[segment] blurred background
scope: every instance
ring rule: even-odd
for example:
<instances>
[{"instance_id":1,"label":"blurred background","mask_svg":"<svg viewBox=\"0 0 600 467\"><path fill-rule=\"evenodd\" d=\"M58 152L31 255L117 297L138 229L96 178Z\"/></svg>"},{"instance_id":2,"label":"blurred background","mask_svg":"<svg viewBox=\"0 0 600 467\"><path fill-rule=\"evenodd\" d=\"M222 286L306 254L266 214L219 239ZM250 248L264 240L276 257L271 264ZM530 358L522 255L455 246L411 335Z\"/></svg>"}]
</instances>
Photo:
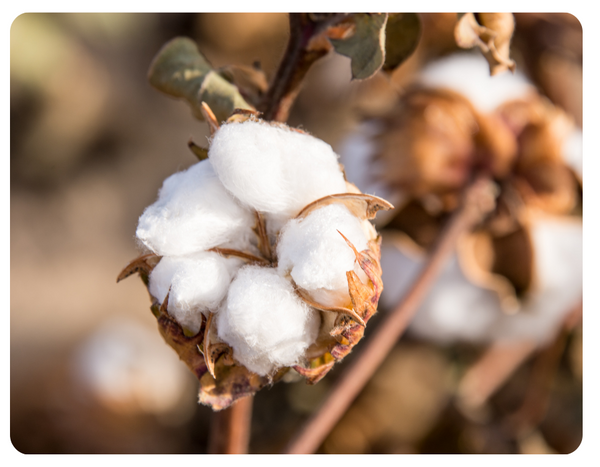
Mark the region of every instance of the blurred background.
<instances>
[{"instance_id":1,"label":"blurred background","mask_svg":"<svg viewBox=\"0 0 600 467\"><path fill-rule=\"evenodd\" d=\"M258 62L271 77L285 49L288 33L287 14L23 14L12 23L10 74L10 435L14 448L24 453L206 453L212 410L197 404L197 382L158 334L145 287L136 277L116 284L117 273L138 254L134 237L138 217L155 199L163 178L196 162L186 145L190 137L203 146L208 133L205 124L194 119L187 105L152 90L145 77L152 58L166 41L181 34L193 38L214 67ZM548 409L538 427L518 437L507 428L504 416L520 406L537 363L527 360L490 401L484 415L468 416L452 403L458 376L482 351L469 345L440 346L406 335L318 451L324 453L566 453L578 448L582 431L581 326L568 335L554 370ZM581 25L570 15L516 14L517 28L512 51L518 65L556 105L566 110L581 125ZM321 59L310 72L289 121L336 146L358 119L357 109L382 109L389 103L389 80L380 76L363 83L350 82L349 60L336 54ZM278 453L303 421L314 411L352 355L315 387L302 382L280 383L255 396L250 453ZM390 79L399 86L429 60L455 50L453 35L455 14L422 14L423 35L416 52ZM368 328L375 328L382 317L374 317Z\"/></svg>"}]
</instances>

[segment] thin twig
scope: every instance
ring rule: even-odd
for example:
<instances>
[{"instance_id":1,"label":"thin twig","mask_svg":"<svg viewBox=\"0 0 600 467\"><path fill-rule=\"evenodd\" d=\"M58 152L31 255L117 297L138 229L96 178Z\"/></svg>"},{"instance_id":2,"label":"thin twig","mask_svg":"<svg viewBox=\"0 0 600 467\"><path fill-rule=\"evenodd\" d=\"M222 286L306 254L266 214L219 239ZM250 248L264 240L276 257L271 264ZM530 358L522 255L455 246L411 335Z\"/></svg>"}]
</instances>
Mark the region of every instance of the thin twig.
<instances>
[{"instance_id":1,"label":"thin twig","mask_svg":"<svg viewBox=\"0 0 600 467\"><path fill-rule=\"evenodd\" d=\"M554 380L563 354L567 345L568 337L581 318L582 308L580 303L568 314L554 340L541 350L533 366L530 378L530 384L520 408L507 419L507 423L518 434L525 433L542 422L550 403L552 384Z\"/></svg>"},{"instance_id":2,"label":"thin twig","mask_svg":"<svg viewBox=\"0 0 600 467\"><path fill-rule=\"evenodd\" d=\"M267 92L258 106L265 120L271 120L283 122L287 121L291 107L300 90L301 84L306 74L314 62L326 54L330 50L327 48L316 48L309 50L308 46L312 38L320 33L326 28L338 22L346 16L345 14L330 15L325 20L315 21L306 13L292 13L289 15L290 35L284 56Z\"/></svg>"},{"instance_id":3,"label":"thin twig","mask_svg":"<svg viewBox=\"0 0 600 467\"><path fill-rule=\"evenodd\" d=\"M492 344L481 357L467 371L458 385L458 404L467 413L475 411L481 407L502 387L521 365L529 359L536 352L541 352L532 377L533 384L530 389L531 394L525 399L537 408L542 400L540 396L544 391L539 387L551 372L549 368L553 365L553 359L559 358L564 338L581 319L581 302L566 315L560 331L552 344L542 350L534 341L524 341Z\"/></svg>"},{"instance_id":4,"label":"thin twig","mask_svg":"<svg viewBox=\"0 0 600 467\"><path fill-rule=\"evenodd\" d=\"M454 248L456 241L461 234L469 230L491 209L489 180L483 178L476 181L466 191L463 205L453 215L440 236L420 274L402 301L393 312L389 314L370 337L357 357L337 382L320 408L308 421L288 446L284 453L306 454L315 452L387 356L407 327L421 302Z\"/></svg>"},{"instance_id":5,"label":"thin twig","mask_svg":"<svg viewBox=\"0 0 600 467\"><path fill-rule=\"evenodd\" d=\"M208 450L210 454L248 454L253 396L249 396L240 399L228 408L212 414L211 427Z\"/></svg>"}]
</instances>

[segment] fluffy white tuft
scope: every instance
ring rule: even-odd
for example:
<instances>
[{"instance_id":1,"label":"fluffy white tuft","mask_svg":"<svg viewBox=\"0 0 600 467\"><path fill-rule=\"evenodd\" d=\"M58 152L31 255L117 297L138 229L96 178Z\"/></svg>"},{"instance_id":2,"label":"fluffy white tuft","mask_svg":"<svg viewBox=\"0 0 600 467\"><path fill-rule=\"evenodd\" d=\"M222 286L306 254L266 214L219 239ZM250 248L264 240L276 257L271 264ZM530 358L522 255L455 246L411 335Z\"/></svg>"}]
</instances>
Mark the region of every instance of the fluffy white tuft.
<instances>
[{"instance_id":1,"label":"fluffy white tuft","mask_svg":"<svg viewBox=\"0 0 600 467\"><path fill-rule=\"evenodd\" d=\"M350 301L346 271L354 270L362 279L366 277L355 260L355 254L340 234L340 232L360 251L366 249L368 240L360 220L353 216L347 208L340 204L332 204L311 212L306 218L288 222L281 232L277 248L279 273L285 277L288 273L297 285L308 292L313 299L322 305L333 306L349 305Z\"/></svg>"},{"instance_id":2,"label":"fluffy white tuft","mask_svg":"<svg viewBox=\"0 0 600 467\"><path fill-rule=\"evenodd\" d=\"M291 284L286 280L278 275L276 269L253 266L244 266L238 273L231 285L224 305L216 316L217 336L233 348L235 359L252 371L263 376L282 366L290 366L298 363L308 346L313 343L317 336L320 324L320 320L318 312L304 304L296 295Z\"/></svg>"},{"instance_id":3,"label":"fluffy white tuft","mask_svg":"<svg viewBox=\"0 0 600 467\"><path fill-rule=\"evenodd\" d=\"M468 98L479 111L486 112L492 111L501 104L509 100L525 98L529 94L536 90L523 74L518 71L514 73L506 72L490 77L489 65L483 56L479 53L459 53L435 61L426 67L419 76L419 82L427 86L447 88L459 93Z\"/></svg>"},{"instance_id":4,"label":"fluffy white tuft","mask_svg":"<svg viewBox=\"0 0 600 467\"><path fill-rule=\"evenodd\" d=\"M252 234L251 228L256 220L249 210L241 206L224 188L213 169L209 160L197 163L186 170L172 175L164 181L157 201L146 209L139 220L136 235L141 242L155 253L161 255L183 255L209 249L218 245L229 244L242 249L249 248L249 242Z\"/></svg>"},{"instance_id":5,"label":"fluffy white tuft","mask_svg":"<svg viewBox=\"0 0 600 467\"><path fill-rule=\"evenodd\" d=\"M235 258L225 258L213 252L202 252L184 257L163 257L149 276L149 292L162 304L170 288L169 302L167 308L169 314L175 318L180 325L196 333L200 330L202 322L202 314L208 310L215 311L225 297L230 283L233 277L242 264L242 260Z\"/></svg>"},{"instance_id":6,"label":"fluffy white tuft","mask_svg":"<svg viewBox=\"0 0 600 467\"><path fill-rule=\"evenodd\" d=\"M232 123L224 125L215 133L210 145L209 156L215 170L223 184L236 198L259 211L277 215L294 216L306 205L315 200L327 195L346 192L346 185L338 163L338 157L329 144L311 136L297 132L285 127L273 126L265 122L247 121L242 123Z\"/></svg>"}]
</instances>

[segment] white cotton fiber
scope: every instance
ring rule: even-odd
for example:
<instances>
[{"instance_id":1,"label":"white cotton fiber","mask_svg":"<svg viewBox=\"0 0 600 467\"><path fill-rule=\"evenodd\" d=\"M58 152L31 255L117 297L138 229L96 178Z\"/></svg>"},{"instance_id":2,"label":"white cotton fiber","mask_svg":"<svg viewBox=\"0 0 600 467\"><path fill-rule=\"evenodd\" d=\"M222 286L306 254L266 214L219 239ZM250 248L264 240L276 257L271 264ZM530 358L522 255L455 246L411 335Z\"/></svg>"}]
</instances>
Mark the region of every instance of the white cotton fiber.
<instances>
[{"instance_id":1,"label":"white cotton fiber","mask_svg":"<svg viewBox=\"0 0 600 467\"><path fill-rule=\"evenodd\" d=\"M307 291L314 300L323 305L332 306L347 306L350 302L346 272L352 270L364 278L364 272L360 269L353 251L340 234L340 232L360 251L366 249L368 240L360 220L351 214L346 207L340 204L332 204L311 212L306 218L290 220L281 232L277 248L278 258L278 271L283 276L289 275L299 287Z\"/></svg>"},{"instance_id":2,"label":"white cotton fiber","mask_svg":"<svg viewBox=\"0 0 600 467\"><path fill-rule=\"evenodd\" d=\"M260 375L267 375L277 368L297 364L308 346L313 343L317 336L320 324L320 318L318 312L304 304L297 296L290 282L279 276L274 268L264 268L249 265L241 268L231 284L226 300L216 319L218 337L232 347L234 358L250 370Z\"/></svg>"},{"instance_id":3,"label":"white cotton fiber","mask_svg":"<svg viewBox=\"0 0 600 467\"><path fill-rule=\"evenodd\" d=\"M209 160L197 163L186 170L175 174L165 180L159 192L158 200L146 209L139 220L136 235L140 241L158 255L183 255L209 249L218 245L230 244L241 249L248 246L252 233L251 228L256 220L249 210L241 206L227 191L220 182L211 165Z\"/></svg>"},{"instance_id":4,"label":"white cotton fiber","mask_svg":"<svg viewBox=\"0 0 600 467\"><path fill-rule=\"evenodd\" d=\"M273 126L265 122L248 121L241 123L232 123L224 125L213 135L209 151L209 159L224 186L238 199L259 211L276 215L295 216L304 206L317 199L330 194L346 192L346 185L338 163L338 158L329 144L311 136L294 131L286 127Z\"/></svg>"},{"instance_id":5,"label":"white cotton fiber","mask_svg":"<svg viewBox=\"0 0 600 467\"><path fill-rule=\"evenodd\" d=\"M419 83L429 86L447 88L459 93L468 98L479 111L490 112L503 103L510 100L524 98L535 90L534 86L529 82L523 74L517 71L513 73L507 71L494 76L490 76L489 64L480 53L459 53L435 61L428 65L419 75Z\"/></svg>"},{"instance_id":6,"label":"white cotton fiber","mask_svg":"<svg viewBox=\"0 0 600 467\"><path fill-rule=\"evenodd\" d=\"M184 257L163 257L150 275L149 282L149 291L161 304L170 290L167 312L182 326L196 333L199 331L202 321L202 313L206 314L208 310L216 312L221 302L225 297L231 280L243 263L240 259L223 257L213 252L202 252Z\"/></svg>"}]
</instances>

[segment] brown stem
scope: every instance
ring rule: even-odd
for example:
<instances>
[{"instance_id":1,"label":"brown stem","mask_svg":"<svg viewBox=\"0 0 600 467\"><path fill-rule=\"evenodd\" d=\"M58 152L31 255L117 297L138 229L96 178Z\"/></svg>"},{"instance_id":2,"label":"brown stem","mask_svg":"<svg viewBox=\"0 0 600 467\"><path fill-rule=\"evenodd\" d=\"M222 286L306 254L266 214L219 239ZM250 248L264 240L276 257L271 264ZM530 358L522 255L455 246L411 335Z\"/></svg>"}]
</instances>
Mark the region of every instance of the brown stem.
<instances>
[{"instance_id":1,"label":"brown stem","mask_svg":"<svg viewBox=\"0 0 600 467\"><path fill-rule=\"evenodd\" d=\"M489 180L480 179L467 189L464 202L460 209L455 212L439 238L420 274L397 308L386 317L366 343L361 352L336 383L318 411L312 416L288 446L285 453L306 454L315 452L322 442L369 380L394 346L407 327L422 300L451 253L459 236L480 220L482 215L490 210L490 203L481 203L489 200Z\"/></svg>"},{"instance_id":2,"label":"brown stem","mask_svg":"<svg viewBox=\"0 0 600 467\"><path fill-rule=\"evenodd\" d=\"M263 114L263 119L283 122L287 121L291 107L300 90L300 86L306 74L314 62L327 53L329 48L325 47L309 50L308 46L311 39L325 28L344 17L344 15L333 15L326 20L315 21L306 13L291 13L289 17L290 29L290 36L284 56L269 88L258 108Z\"/></svg>"},{"instance_id":3,"label":"brown stem","mask_svg":"<svg viewBox=\"0 0 600 467\"><path fill-rule=\"evenodd\" d=\"M240 399L226 409L212 413L210 438L209 439L208 453L213 454L248 454L253 396L249 396Z\"/></svg>"}]
</instances>

